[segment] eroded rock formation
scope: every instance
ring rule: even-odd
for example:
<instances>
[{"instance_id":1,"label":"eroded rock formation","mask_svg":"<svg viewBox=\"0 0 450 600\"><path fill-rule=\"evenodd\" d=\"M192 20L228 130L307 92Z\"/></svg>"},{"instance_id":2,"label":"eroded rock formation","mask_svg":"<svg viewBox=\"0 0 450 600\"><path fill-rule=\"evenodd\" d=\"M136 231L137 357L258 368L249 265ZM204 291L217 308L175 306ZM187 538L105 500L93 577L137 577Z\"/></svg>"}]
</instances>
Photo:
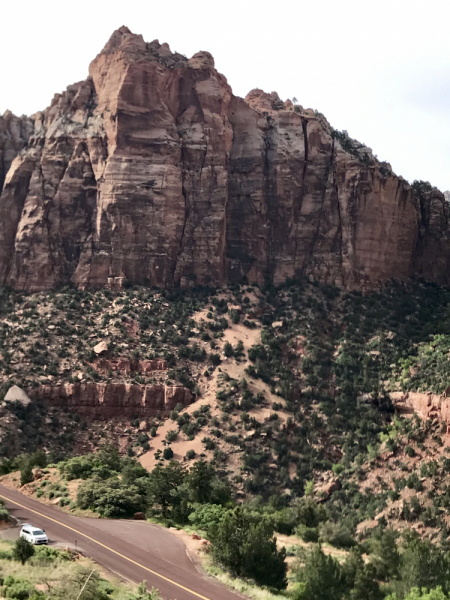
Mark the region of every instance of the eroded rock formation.
<instances>
[{"instance_id":1,"label":"eroded rock formation","mask_svg":"<svg viewBox=\"0 0 450 600\"><path fill-rule=\"evenodd\" d=\"M113 373L118 373L126 375L130 373L140 373L147 374L156 371L163 371L167 370L167 362L163 359L132 360L125 357L120 357L116 359L101 358L92 364L93 368L102 374L106 374L110 371Z\"/></svg>"},{"instance_id":2,"label":"eroded rock formation","mask_svg":"<svg viewBox=\"0 0 450 600\"><path fill-rule=\"evenodd\" d=\"M32 118L22 117L17 117L10 112L12 111L6 111L0 118L0 192L3 187L6 175L15 157L26 145L34 129L34 123Z\"/></svg>"},{"instance_id":3,"label":"eroded rock formation","mask_svg":"<svg viewBox=\"0 0 450 600\"><path fill-rule=\"evenodd\" d=\"M450 398L446 393L441 395L439 394L414 392L391 392L390 395L392 401L398 411L408 414L417 414L422 420L435 419L446 424L449 432L450 430ZM450 393L450 389L447 391Z\"/></svg>"},{"instance_id":4,"label":"eroded rock formation","mask_svg":"<svg viewBox=\"0 0 450 600\"><path fill-rule=\"evenodd\" d=\"M169 412L179 403L187 406L193 401L194 397L188 389L180 386L123 384L119 383L79 383L71 384L67 383L61 386L50 386L42 385L32 389L28 392L31 399L35 400L39 399L51 406L61 407L89 418L104 420L116 417L124 418L128 417L151 417L159 413L163 416L168 416Z\"/></svg>"},{"instance_id":5,"label":"eroded rock formation","mask_svg":"<svg viewBox=\"0 0 450 600\"><path fill-rule=\"evenodd\" d=\"M380 163L367 148L332 130L324 116L280 100L277 94L254 90L244 100L234 96L224 76L217 72L209 52L199 52L189 59L171 52L168 44L149 43L122 26L90 65L89 78L56 95L49 108L33 117L33 131L26 148L19 152L9 169L0 202L0 281L21 289L42 290L67 281L80 286L105 286L110 280L159 285L221 284L246 278L257 283L269 278L278 283L301 272L326 282L353 288L373 287L390 278L406 278L416 273L441 282L448 281L449 243L448 204L437 189L417 197L407 182L393 174L388 163Z\"/></svg>"}]
</instances>

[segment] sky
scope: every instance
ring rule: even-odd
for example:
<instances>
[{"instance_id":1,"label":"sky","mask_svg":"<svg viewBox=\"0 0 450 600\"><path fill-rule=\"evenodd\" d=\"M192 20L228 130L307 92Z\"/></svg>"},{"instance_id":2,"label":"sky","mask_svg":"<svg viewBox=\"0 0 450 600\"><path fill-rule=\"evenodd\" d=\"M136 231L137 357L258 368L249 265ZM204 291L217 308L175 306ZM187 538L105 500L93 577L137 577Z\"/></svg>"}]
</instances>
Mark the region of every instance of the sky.
<instances>
[{"instance_id":1,"label":"sky","mask_svg":"<svg viewBox=\"0 0 450 600\"><path fill-rule=\"evenodd\" d=\"M0 15L0 115L7 109L16 114L31 114L48 106L54 94L63 91L68 85L86 78L89 64L101 50L114 30L125 25L149 42L156 39L188 57L202 49L213 53L217 69L226 76L235 94L244 97L253 87L277 92L283 100L295 97L304 108L314 108L323 113L334 128L347 130L350 136L370 147L380 160L388 160L395 172L411 182L416 179L425 180L444 191L450 189L450 0L285 0L281 2L273 0L120 0L78 0L74 2L50 0L3 0Z\"/></svg>"}]
</instances>

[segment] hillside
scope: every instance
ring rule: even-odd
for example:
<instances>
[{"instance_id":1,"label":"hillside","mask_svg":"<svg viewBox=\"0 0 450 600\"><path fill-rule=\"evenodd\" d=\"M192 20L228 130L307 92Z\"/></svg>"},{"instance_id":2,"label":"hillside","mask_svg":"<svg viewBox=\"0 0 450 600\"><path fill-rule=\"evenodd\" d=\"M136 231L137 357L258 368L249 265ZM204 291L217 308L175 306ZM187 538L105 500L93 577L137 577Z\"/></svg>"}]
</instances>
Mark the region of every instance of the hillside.
<instances>
[{"instance_id":1,"label":"hillside","mask_svg":"<svg viewBox=\"0 0 450 600\"><path fill-rule=\"evenodd\" d=\"M241 493L262 494L267 498L274 493L302 494L307 481L313 478L324 485L332 476L331 467L343 461L348 467L358 455L366 455L368 445L376 445L392 419L393 407L389 395L403 388L422 390L427 364L421 357L425 352L430 363L442 354L448 320L449 291L427 283L394 284L368 295L342 293L337 289L299 280L274 289L242 286L215 291L203 289L184 294L139 288L118 292L106 290L95 292L67 290L46 294L3 293L1 378L3 393L13 384L21 386L33 400L28 407L4 402L1 416L5 457L40 448L67 452L73 442L77 453L93 449L103 440L115 441L123 452L139 455L141 463L150 468L156 464L155 453L169 445L177 458L207 456L232 474ZM186 404L133 404L133 393L157 387L183 391ZM446 390L448 362L445 358L427 379L426 388L437 392ZM106 390L113 386L122 391L116 405L100 402L91 389ZM141 370L146 363L158 369ZM100 355L93 350L102 342Z\"/></svg>"},{"instance_id":2,"label":"hillside","mask_svg":"<svg viewBox=\"0 0 450 600\"><path fill-rule=\"evenodd\" d=\"M298 583L305 580L308 562L326 560L315 554L314 543L324 544L325 555L345 569L361 569L378 592L371 600L401 589L402 597L421 578L407 570L418 552L446 556L450 523L447 513L450 465L446 391L448 387L450 289L422 281L392 282L373 293L347 292L304 279L295 279L278 286L239 285L183 291L130 286L123 290L78 290L66 287L50 292L26 293L3 288L1 297L0 376L2 399L17 385L27 393L30 403L4 400L0 406L1 482L63 510L109 518L132 518L138 511L167 526L188 528L196 551L213 549L207 568L224 579L222 558L217 558L217 536L222 519L244 519L243 528L254 522L278 534L278 561L288 552L288 591L297 600L309 600L309 596L295 596ZM396 569L386 566L385 546L394 554ZM272 586L271 580L250 572L249 578ZM250 584L233 580L233 585L256 594ZM410 402L422 399L416 416ZM275 587L287 583L278 577Z\"/></svg>"}]
</instances>

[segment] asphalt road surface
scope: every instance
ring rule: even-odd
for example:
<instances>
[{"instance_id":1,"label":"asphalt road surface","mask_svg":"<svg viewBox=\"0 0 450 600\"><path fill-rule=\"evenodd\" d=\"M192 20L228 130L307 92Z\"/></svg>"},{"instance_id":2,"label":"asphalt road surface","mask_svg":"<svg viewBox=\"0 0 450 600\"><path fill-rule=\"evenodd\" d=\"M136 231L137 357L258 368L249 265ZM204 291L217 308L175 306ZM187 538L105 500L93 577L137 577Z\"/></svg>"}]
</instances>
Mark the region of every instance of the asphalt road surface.
<instances>
[{"instance_id":1,"label":"asphalt road surface","mask_svg":"<svg viewBox=\"0 0 450 600\"><path fill-rule=\"evenodd\" d=\"M51 543L58 543L76 547L84 554L124 578L137 583L146 580L149 588L154 587L158 589L163 597L168 600L242 600L241 596L200 573L187 554L184 544L167 530L144 522L79 518L70 515L56 508L42 504L0 484L0 497L4 500L9 511L20 523L28 522L45 530Z\"/></svg>"}]
</instances>

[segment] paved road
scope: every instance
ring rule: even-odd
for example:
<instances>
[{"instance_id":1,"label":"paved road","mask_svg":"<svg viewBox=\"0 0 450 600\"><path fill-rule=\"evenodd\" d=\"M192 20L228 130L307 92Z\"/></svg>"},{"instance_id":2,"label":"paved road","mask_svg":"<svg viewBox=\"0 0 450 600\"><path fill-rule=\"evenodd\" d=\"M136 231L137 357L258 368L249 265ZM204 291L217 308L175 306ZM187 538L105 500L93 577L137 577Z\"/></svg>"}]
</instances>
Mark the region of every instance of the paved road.
<instances>
[{"instance_id":1,"label":"paved road","mask_svg":"<svg viewBox=\"0 0 450 600\"><path fill-rule=\"evenodd\" d=\"M184 544L170 532L159 527L143 522L89 519L75 517L55 508L40 503L4 486L0 485L0 498L4 499L10 514L21 522L29 522L45 529L51 543L63 543L72 547L76 545L85 554L100 564L123 577L136 583L146 580L148 586L157 588L166 600L242 600L242 597L199 573L187 554Z\"/></svg>"}]
</instances>

